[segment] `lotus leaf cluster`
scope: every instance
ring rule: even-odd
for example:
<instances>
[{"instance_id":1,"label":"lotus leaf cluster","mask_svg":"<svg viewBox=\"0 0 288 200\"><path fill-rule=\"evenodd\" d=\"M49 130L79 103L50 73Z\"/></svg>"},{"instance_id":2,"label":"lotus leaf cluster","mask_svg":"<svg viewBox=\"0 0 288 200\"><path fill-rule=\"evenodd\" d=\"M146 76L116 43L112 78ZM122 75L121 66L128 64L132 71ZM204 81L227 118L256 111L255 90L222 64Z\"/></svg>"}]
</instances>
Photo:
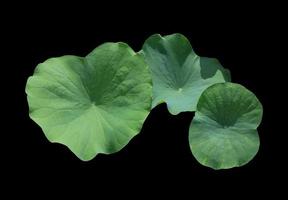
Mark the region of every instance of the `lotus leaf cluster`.
<instances>
[{"instance_id":1,"label":"lotus leaf cluster","mask_svg":"<svg viewBox=\"0 0 288 200\"><path fill-rule=\"evenodd\" d=\"M189 142L191 151L198 162L205 166L215 169L227 169L241 166L249 162L257 153L260 143L257 128L261 122L263 110L261 103L253 93L240 84L232 83L229 70L224 68L218 60L214 58L203 57L196 54L187 38L181 34L177 33L163 37L158 34L150 36L144 43L143 47L139 52L135 52L128 44L122 42L114 43L105 43L97 47L85 57L68 55L49 59L38 65L33 75L27 79L26 90L30 118L40 126L48 140L66 145L80 160L87 161L92 159L99 153L109 154L117 152L126 146L132 138L140 132L144 122L151 110L159 104L166 103L167 108L172 115L176 115L182 112L195 112L195 116L190 125L189 132Z\"/></svg>"}]
</instances>

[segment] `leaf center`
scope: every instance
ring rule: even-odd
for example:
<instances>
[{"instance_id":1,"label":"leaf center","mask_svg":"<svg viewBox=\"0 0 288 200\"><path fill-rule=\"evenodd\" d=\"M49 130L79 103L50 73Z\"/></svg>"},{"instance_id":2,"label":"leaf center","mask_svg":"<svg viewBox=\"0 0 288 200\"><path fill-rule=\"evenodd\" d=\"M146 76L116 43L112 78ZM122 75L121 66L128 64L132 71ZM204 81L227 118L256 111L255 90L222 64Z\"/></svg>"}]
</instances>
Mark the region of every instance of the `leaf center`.
<instances>
[{"instance_id":1,"label":"leaf center","mask_svg":"<svg viewBox=\"0 0 288 200\"><path fill-rule=\"evenodd\" d=\"M238 116L236 112L234 114L230 114L230 115L226 113L223 113L217 117L219 119L217 120L219 124L221 124L223 128L228 128L234 125L236 122L238 118Z\"/></svg>"}]
</instances>

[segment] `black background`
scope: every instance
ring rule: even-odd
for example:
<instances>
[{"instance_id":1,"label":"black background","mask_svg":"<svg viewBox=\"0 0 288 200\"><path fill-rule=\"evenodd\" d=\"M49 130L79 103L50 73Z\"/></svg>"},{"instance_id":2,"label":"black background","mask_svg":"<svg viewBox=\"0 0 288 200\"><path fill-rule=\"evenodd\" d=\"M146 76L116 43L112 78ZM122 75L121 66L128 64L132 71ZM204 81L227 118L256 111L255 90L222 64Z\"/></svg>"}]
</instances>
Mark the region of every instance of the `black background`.
<instances>
[{"instance_id":1,"label":"black background","mask_svg":"<svg viewBox=\"0 0 288 200\"><path fill-rule=\"evenodd\" d=\"M284 151L283 136L276 126L275 112L277 92L274 88L276 72L278 73L272 54L280 51L272 45L277 42L277 34L270 34L277 31L275 23L266 12L256 7L245 6L238 11L235 7L224 13L213 9L197 12L182 5L181 9L174 8L178 12L164 11L160 14L151 6L149 10L144 12L137 8L132 10L122 10L115 7L98 7L92 12L78 12L82 8L72 10L54 7L45 12L40 7L33 9L28 13L22 12L15 18L6 23L4 42L8 44L6 50L10 56L6 58L9 63L7 76L3 74L3 79L9 79L13 74L13 83L7 92L11 98L7 100L13 105L6 117L9 128L5 133L2 143L5 163L9 186L41 185L44 191L58 191L68 185L77 188L85 188L89 191L99 192L103 189L110 189L112 194L115 188L124 188L119 195L124 195L131 190L138 190L145 194L148 188L165 193L173 192L176 188L180 188L179 195L193 193L205 188L207 192L201 195L209 195L209 189L217 188L217 194L223 195L232 189L238 195L252 192L259 193L268 192L272 186L278 185L285 176L284 171L286 165L280 152ZM253 160L243 167L216 171L201 165L195 160L190 151L188 141L188 127L195 113L182 113L176 116L169 114L164 103L152 110L144 124L140 134L133 138L129 144L119 152L111 155L98 155L92 160L88 162L79 161L64 145L50 143L45 137L40 127L29 118L26 96L24 91L27 78L32 75L37 64L49 58L68 54L84 56L101 44L109 41L113 42L122 41L127 43L136 51L140 50L143 43L150 35L157 33L164 34L181 33L188 37L197 55L218 58L224 67L230 69L233 82L240 83L255 93L263 105L264 109L263 121L258 129L261 141L259 152Z\"/></svg>"}]
</instances>

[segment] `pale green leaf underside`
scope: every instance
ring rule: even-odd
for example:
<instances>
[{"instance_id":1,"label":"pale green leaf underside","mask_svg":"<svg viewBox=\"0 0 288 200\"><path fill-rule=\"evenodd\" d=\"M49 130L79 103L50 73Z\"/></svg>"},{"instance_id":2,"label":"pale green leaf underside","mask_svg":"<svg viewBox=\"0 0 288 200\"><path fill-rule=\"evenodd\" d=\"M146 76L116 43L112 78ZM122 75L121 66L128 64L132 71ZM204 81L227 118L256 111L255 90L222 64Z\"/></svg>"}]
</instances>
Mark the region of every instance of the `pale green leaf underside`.
<instances>
[{"instance_id":1,"label":"pale green leaf underside","mask_svg":"<svg viewBox=\"0 0 288 200\"><path fill-rule=\"evenodd\" d=\"M29 77L26 87L26 91L29 105L30 116L42 129L48 139L52 142L56 142L64 144L82 160L90 160L99 153L109 154L118 151L126 145L135 135L139 133L145 119L150 111L152 94L151 77L149 70L142 57L134 52L129 46L123 43L105 43L97 48L85 57L69 56L65 56L49 59L37 66L33 76Z\"/></svg>"},{"instance_id":2,"label":"pale green leaf underside","mask_svg":"<svg viewBox=\"0 0 288 200\"><path fill-rule=\"evenodd\" d=\"M143 51L146 61L150 68L152 73L153 89L153 95L152 108L165 101L171 114L177 114L186 111L196 111L196 105L201 94L206 88L215 83L230 81L230 76L229 71L223 68L217 59L212 58L200 57L194 52L187 38L180 34L174 34L163 37L159 33L148 38L143 45Z\"/></svg>"},{"instance_id":3,"label":"pale green leaf underside","mask_svg":"<svg viewBox=\"0 0 288 200\"><path fill-rule=\"evenodd\" d=\"M203 165L216 169L224 169L241 166L250 161L256 154L259 148L260 143L257 128L261 122L263 109L261 104L255 95L244 87L238 84L232 83L218 83L206 89L201 96L197 105L197 109L189 130L189 141L191 150L196 159Z\"/></svg>"}]
</instances>

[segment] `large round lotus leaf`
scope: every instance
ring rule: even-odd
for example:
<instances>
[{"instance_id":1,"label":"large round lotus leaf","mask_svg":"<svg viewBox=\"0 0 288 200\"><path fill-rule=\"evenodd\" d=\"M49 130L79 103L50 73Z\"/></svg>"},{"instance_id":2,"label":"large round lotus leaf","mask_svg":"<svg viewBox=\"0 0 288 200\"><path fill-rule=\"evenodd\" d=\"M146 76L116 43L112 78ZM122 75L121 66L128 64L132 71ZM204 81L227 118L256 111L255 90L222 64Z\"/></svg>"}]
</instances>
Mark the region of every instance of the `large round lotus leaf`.
<instances>
[{"instance_id":1,"label":"large round lotus leaf","mask_svg":"<svg viewBox=\"0 0 288 200\"><path fill-rule=\"evenodd\" d=\"M166 102L168 109L171 114L177 114L186 111L196 111L196 105L201 94L206 88L213 84L228 81L230 80L229 72L222 67L218 60L213 58L199 57L193 50L187 38L180 34L174 34L163 37L158 34L148 37L143 46L143 50L146 61L150 68L152 73L153 89L153 97L152 106L153 108L160 103Z\"/></svg>"},{"instance_id":2,"label":"large round lotus leaf","mask_svg":"<svg viewBox=\"0 0 288 200\"><path fill-rule=\"evenodd\" d=\"M85 57L67 56L49 59L37 66L33 76L29 78L26 86L26 90L30 111L30 116L36 123L40 125L46 136L52 142L56 142L64 144L82 160L89 160L99 153L109 154L117 151L124 147L132 137L139 133L145 119L150 111L152 98L152 89L150 72L141 55L137 54L127 45L123 43L105 43L97 48Z\"/></svg>"},{"instance_id":3,"label":"large round lotus leaf","mask_svg":"<svg viewBox=\"0 0 288 200\"><path fill-rule=\"evenodd\" d=\"M260 144L258 134L256 129L261 122L263 109L261 104L254 94L241 85L233 83L218 83L205 90L201 96L197 105L197 110L190 126L189 135L190 148L196 159L203 165L216 169L225 169L244 165L252 159L257 153Z\"/></svg>"}]
</instances>

